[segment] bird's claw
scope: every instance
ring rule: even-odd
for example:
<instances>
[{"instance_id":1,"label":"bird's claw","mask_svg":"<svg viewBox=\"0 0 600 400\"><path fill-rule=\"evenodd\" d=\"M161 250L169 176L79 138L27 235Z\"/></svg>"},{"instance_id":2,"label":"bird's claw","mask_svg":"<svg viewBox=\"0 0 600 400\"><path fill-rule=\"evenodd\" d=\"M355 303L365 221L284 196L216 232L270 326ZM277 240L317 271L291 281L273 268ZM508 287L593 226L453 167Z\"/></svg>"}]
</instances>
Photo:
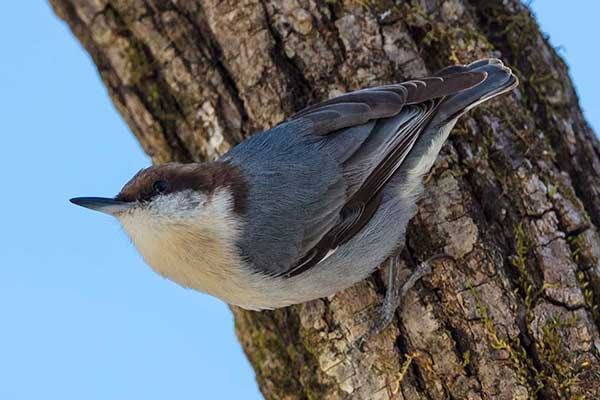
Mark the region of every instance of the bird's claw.
<instances>
[{"instance_id":1,"label":"bird's claw","mask_svg":"<svg viewBox=\"0 0 600 400\"><path fill-rule=\"evenodd\" d=\"M446 258L454 260L454 258L445 254L438 254L419 264L406 281L402 284L401 289L397 291L398 281L396 274L396 257L391 258L388 273L388 286L385 297L381 305L377 307L376 316L374 321L367 332L354 341L350 349L363 351L366 343L373 337L381 333L392 321L398 308L401 304L408 291L413 288L416 283L425 276L431 274L432 270L432 263L437 260ZM363 311L358 318L359 322L367 320L369 314L370 308Z\"/></svg>"}]
</instances>

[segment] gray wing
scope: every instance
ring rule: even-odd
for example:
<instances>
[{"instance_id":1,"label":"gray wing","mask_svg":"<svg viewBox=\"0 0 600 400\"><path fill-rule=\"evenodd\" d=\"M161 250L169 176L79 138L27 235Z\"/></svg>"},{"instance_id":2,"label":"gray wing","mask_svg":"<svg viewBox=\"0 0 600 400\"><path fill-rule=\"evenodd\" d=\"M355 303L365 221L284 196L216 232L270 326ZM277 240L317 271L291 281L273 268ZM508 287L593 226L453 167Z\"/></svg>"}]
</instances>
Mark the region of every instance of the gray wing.
<instances>
[{"instance_id":1,"label":"gray wing","mask_svg":"<svg viewBox=\"0 0 600 400\"><path fill-rule=\"evenodd\" d=\"M272 129L253 136L230 151L221 159L239 165L249 185L246 223L239 244L243 256L260 272L275 276L293 276L307 270L325 258L338 247L349 240L366 225L378 208L382 197L382 188L398 169L444 97L477 85L485 79L485 74L478 72L461 72L442 77L433 77L353 92L304 109L286 122Z\"/></svg>"}]
</instances>

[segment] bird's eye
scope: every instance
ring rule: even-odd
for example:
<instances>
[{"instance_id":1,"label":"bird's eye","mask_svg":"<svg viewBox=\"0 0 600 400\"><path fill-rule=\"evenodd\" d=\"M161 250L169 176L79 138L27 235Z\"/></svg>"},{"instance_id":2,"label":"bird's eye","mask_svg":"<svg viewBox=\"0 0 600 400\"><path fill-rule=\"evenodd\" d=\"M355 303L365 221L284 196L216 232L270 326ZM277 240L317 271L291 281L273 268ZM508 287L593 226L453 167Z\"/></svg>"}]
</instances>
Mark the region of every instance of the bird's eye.
<instances>
[{"instance_id":1,"label":"bird's eye","mask_svg":"<svg viewBox=\"0 0 600 400\"><path fill-rule=\"evenodd\" d=\"M158 180L153 183L153 188L154 192L160 194L166 192L169 188L169 183L163 180Z\"/></svg>"}]
</instances>

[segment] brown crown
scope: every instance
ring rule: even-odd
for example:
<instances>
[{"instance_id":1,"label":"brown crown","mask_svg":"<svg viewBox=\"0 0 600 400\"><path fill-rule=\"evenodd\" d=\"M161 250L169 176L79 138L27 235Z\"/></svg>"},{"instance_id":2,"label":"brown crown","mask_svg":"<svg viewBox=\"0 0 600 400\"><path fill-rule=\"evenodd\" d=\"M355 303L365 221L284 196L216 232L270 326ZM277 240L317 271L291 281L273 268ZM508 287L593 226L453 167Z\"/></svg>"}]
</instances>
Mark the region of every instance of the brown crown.
<instances>
[{"instance_id":1,"label":"brown crown","mask_svg":"<svg viewBox=\"0 0 600 400\"><path fill-rule=\"evenodd\" d=\"M116 197L117 200L129 202L134 201L146 202L158 195L155 183L161 181L166 183L160 186L163 194L172 193L185 190L194 190L210 194L219 188L227 187L231 192L234 200L234 211L239 214L243 213L246 207L247 187L239 168L228 163L220 161L200 164L190 164L170 163L143 169L136 174L122 189Z\"/></svg>"}]
</instances>

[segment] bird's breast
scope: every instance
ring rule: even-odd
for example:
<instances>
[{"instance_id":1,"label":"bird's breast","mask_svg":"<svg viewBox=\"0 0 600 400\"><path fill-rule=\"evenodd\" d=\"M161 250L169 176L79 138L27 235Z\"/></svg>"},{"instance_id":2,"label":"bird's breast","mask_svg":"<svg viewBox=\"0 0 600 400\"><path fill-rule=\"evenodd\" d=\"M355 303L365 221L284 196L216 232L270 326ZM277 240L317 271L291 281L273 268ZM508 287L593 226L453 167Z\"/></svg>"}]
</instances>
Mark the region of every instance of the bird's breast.
<instances>
[{"instance_id":1,"label":"bird's breast","mask_svg":"<svg viewBox=\"0 0 600 400\"><path fill-rule=\"evenodd\" d=\"M155 209L139 210L120 217L123 227L146 262L159 274L183 286L213 295L229 303L238 304L248 295L247 277L252 274L241 259L236 244L241 228L241 222L230 210L231 205L229 193L215 193L195 211L184 216L163 215Z\"/></svg>"}]
</instances>

